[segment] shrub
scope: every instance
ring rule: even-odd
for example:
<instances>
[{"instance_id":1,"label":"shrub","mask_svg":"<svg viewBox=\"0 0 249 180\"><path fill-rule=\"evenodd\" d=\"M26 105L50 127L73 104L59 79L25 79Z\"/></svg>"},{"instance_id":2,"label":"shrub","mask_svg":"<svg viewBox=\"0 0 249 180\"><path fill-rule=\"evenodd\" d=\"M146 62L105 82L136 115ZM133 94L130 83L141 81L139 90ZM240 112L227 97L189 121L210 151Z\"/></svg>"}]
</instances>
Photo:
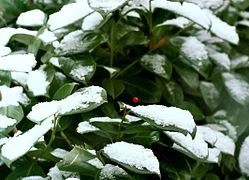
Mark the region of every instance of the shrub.
<instances>
[{"instance_id":1,"label":"shrub","mask_svg":"<svg viewBox=\"0 0 249 180\"><path fill-rule=\"evenodd\" d=\"M9 179L156 179L242 179L249 175L248 152L248 124L249 84L248 73L249 61L248 44L248 1L223 0L209 1L185 0L187 1L145 0L86 0L68 1L38 0L34 1L2 0L0 4L1 25L0 34L0 90L1 94L0 109L0 151L1 177Z\"/></svg>"}]
</instances>

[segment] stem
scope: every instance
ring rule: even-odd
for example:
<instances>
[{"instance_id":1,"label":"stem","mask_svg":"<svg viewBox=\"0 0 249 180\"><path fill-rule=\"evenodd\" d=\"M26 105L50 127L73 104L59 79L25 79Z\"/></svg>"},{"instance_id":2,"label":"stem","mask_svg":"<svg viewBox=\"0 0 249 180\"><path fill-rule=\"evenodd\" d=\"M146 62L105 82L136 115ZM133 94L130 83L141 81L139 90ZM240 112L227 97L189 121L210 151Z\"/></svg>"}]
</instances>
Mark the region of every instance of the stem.
<instances>
[{"instance_id":1,"label":"stem","mask_svg":"<svg viewBox=\"0 0 249 180\"><path fill-rule=\"evenodd\" d=\"M114 79L126 72L128 70L136 64L139 60L140 59L134 61L123 69L113 77Z\"/></svg>"},{"instance_id":2,"label":"stem","mask_svg":"<svg viewBox=\"0 0 249 180\"><path fill-rule=\"evenodd\" d=\"M115 24L113 21L110 34L110 44L109 42L110 50L110 66L112 67L113 66L114 52L114 34L115 28Z\"/></svg>"},{"instance_id":3,"label":"stem","mask_svg":"<svg viewBox=\"0 0 249 180\"><path fill-rule=\"evenodd\" d=\"M70 147L74 147L73 146L71 142L63 131L60 132L61 135Z\"/></svg>"},{"instance_id":4,"label":"stem","mask_svg":"<svg viewBox=\"0 0 249 180\"><path fill-rule=\"evenodd\" d=\"M122 120L120 124L119 123L118 133L117 140L120 140L122 137L121 128L123 124L125 117L127 113L127 109L125 105L124 112L122 118Z\"/></svg>"},{"instance_id":5,"label":"stem","mask_svg":"<svg viewBox=\"0 0 249 180\"><path fill-rule=\"evenodd\" d=\"M54 127L53 127L51 136L48 144L44 151L45 153L49 148L49 146L50 148L55 138L56 131L57 125L59 119L58 118L54 116Z\"/></svg>"}]
</instances>

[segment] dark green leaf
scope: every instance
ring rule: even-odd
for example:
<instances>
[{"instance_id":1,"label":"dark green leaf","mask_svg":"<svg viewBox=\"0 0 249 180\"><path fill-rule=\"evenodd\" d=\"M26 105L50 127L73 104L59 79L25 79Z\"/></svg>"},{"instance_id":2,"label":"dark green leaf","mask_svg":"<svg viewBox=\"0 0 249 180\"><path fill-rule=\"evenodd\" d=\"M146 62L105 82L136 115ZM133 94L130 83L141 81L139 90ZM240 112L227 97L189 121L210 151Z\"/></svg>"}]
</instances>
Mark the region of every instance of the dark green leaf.
<instances>
[{"instance_id":1,"label":"dark green leaf","mask_svg":"<svg viewBox=\"0 0 249 180\"><path fill-rule=\"evenodd\" d=\"M0 85L5 85L9 87L10 87L11 81L11 73L8 71L0 70Z\"/></svg>"},{"instance_id":2,"label":"dark green leaf","mask_svg":"<svg viewBox=\"0 0 249 180\"><path fill-rule=\"evenodd\" d=\"M70 95L73 91L75 87L77 84L78 83L67 83L65 84L57 90L53 96L53 99L56 100L60 100L65 98Z\"/></svg>"},{"instance_id":3,"label":"dark green leaf","mask_svg":"<svg viewBox=\"0 0 249 180\"><path fill-rule=\"evenodd\" d=\"M148 39L144 34L143 32L139 31L133 31L129 32L120 39L120 42L123 42L118 45L122 47L129 46L142 45L148 43Z\"/></svg>"},{"instance_id":4,"label":"dark green leaf","mask_svg":"<svg viewBox=\"0 0 249 180\"><path fill-rule=\"evenodd\" d=\"M16 119L19 122L23 119L24 115L24 113L22 107L23 106L9 106L5 107L0 107L0 114L4 115L10 118Z\"/></svg>"},{"instance_id":5,"label":"dark green leaf","mask_svg":"<svg viewBox=\"0 0 249 180\"><path fill-rule=\"evenodd\" d=\"M115 99L120 95L121 95L124 90L125 90L125 86L124 86L122 81L121 80L111 79L104 79L103 84L103 86L106 90L108 94L112 96L113 99Z\"/></svg>"}]
</instances>

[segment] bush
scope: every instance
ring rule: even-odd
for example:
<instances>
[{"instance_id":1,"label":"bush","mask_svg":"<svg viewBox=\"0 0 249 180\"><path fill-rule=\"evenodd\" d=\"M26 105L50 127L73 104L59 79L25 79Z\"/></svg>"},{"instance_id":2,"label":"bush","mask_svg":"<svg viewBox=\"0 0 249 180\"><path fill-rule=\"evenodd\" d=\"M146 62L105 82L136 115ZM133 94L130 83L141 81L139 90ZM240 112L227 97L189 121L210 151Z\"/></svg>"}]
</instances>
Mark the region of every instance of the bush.
<instances>
[{"instance_id":1,"label":"bush","mask_svg":"<svg viewBox=\"0 0 249 180\"><path fill-rule=\"evenodd\" d=\"M249 70L248 36L249 16L247 11L249 4L247 0L237 1L233 0L201 1L193 0L179 1L153 0L107 0L103 1L91 0L63 1L43 0L30 1L0 0L1 27L0 32L0 90L1 94L0 109L0 152L1 178L10 179L138 179L244 179L249 175L248 153L249 145L248 138Z\"/></svg>"}]
</instances>

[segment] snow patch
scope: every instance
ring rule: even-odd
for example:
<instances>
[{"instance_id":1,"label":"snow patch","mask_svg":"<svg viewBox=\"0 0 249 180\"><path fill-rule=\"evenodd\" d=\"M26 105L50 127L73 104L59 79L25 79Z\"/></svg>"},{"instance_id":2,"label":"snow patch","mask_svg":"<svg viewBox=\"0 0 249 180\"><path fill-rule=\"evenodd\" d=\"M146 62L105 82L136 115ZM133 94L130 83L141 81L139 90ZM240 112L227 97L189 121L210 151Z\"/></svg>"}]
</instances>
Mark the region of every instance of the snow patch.
<instances>
[{"instance_id":1,"label":"snow patch","mask_svg":"<svg viewBox=\"0 0 249 180\"><path fill-rule=\"evenodd\" d=\"M242 172L246 174L248 177L249 175L249 136L247 136L241 146L239 155L238 159L240 168Z\"/></svg>"},{"instance_id":2,"label":"snow patch","mask_svg":"<svg viewBox=\"0 0 249 180\"><path fill-rule=\"evenodd\" d=\"M93 13L89 15L85 18L84 19L82 25L82 27L81 27L83 31L92 30L94 30L97 26L98 25L100 24L103 19L102 15L101 14L97 12L93 12Z\"/></svg>"},{"instance_id":3,"label":"snow patch","mask_svg":"<svg viewBox=\"0 0 249 180\"><path fill-rule=\"evenodd\" d=\"M5 56L11 53L11 49L8 47L0 47L0 57L3 56Z\"/></svg>"},{"instance_id":4,"label":"snow patch","mask_svg":"<svg viewBox=\"0 0 249 180\"><path fill-rule=\"evenodd\" d=\"M45 20L46 17L44 12L39 9L35 9L21 13L17 19L16 23L17 25L33 27L34 26L42 26L44 24Z\"/></svg>"},{"instance_id":5,"label":"snow patch","mask_svg":"<svg viewBox=\"0 0 249 180\"><path fill-rule=\"evenodd\" d=\"M101 171L99 175L99 179L102 180L110 180L114 179L118 176L124 176L128 175L123 169L118 166L115 166L111 164L106 164L101 170Z\"/></svg>"},{"instance_id":6,"label":"snow patch","mask_svg":"<svg viewBox=\"0 0 249 180\"><path fill-rule=\"evenodd\" d=\"M87 80L86 79L86 75L87 76L92 72L94 71L94 66L87 66L77 65L79 66L74 66L74 68L72 68L69 74L76 79L83 81Z\"/></svg>"},{"instance_id":7,"label":"snow patch","mask_svg":"<svg viewBox=\"0 0 249 180\"><path fill-rule=\"evenodd\" d=\"M78 124L77 131L79 134L83 134L96 131L97 131L101 130L92 125L88 122L84 121L86 122L82 122Z\"/></svg>"},{"instance_id":8,"label":"snow patch","mask_svg":"<svg viewBox=\"0 0 249 180\"><path fill-rule=\"evenodd\" d=\"M168 25L176 26L180 28L184 28L192 22L186 18L182 17L177 17L177 18L164 21L163 23L157 25L157 27Z\"/></svg>"},{"instance_id":9,"label":"snow patch","mask_svg":"<svg viewBox=\"0 0 249 180\"><path fill-rule=\"evenodd\" d=\"M15 125L15 123L16 123L18 122L14 119L8 117L4 115L1 115L0 113L0 130L3 129L7 128L7 127Z\"/></svg>"},{"instance_id":10,"label":"snow patch","mask_svg":"<svg viewBox=\"0 0 249 180\"><path fill-rule=\"evenodd\" d=\"M44 42L46 44L52 43L53 42L57 40L57 38L54 33L50 31L47 29L46 29L37 37Z\"/></svg>"}]
</instances>

